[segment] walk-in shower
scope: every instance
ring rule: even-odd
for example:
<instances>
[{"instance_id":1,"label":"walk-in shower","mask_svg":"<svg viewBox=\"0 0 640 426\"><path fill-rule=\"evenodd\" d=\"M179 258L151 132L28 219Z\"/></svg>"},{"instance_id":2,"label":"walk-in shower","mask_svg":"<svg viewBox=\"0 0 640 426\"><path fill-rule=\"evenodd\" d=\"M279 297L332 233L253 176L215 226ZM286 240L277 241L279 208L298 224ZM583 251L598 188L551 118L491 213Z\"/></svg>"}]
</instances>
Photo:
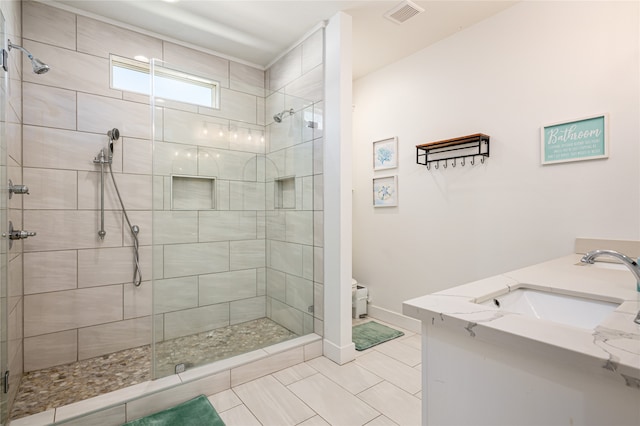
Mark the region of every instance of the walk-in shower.
<instances>
[{"instance_id":1,"label":"walk-in shower","mask_svg":"<svg viewBox=\"0 0 640 426\"><path fill-rule=\"evenodd\" d=\"M305 125L304 119L322 123L322 30L307 45L305 68L292 73L286 60L268 72L215 56L165 42L160 52L180 63L176 65L156 60L134 69L142 81L140 93L112 87L104 78L81 79L84 68L69 69L69 79L41 81L24 73L26 91L22 103L26 111L38 111L44 99L31 93L66 94L64 106L52 105L57 115L35 114L23 125L24 176L31 189L22 216L27 227L39 234L13 247L24 246L24 300L17 312L25 333L19 357L24 360L24 373L13 406L14 419L187 370L180 379L207 371L195 367L236 356L239 363L279 353L272 345L315 332L323 333L323 241L322 128ZM98 26L108 32L99 46L91 42L97 34L76 30L80 18L59 21L77 37L75 43L60 42L28 21L29 48L45 58L60 49L70 49L80 62L123 50L119 40L131 34L115 26ZM144 90L174 83L184 93L185 84L220 102L198 103L170 97L171 90L141 95ZM25 2L29 16L46 16L49 7L38 2ZM99 25L86 17L84 30ZM110 61L97 61L109 68Z\"/></svg>"},{"instance_id":2,"label":"walk-in shower","mask_svg":"<svg viewBox=\"0 0 640 426\"><path fill-rule=\"evenodd\" d=\"M13 44L10 39L8 42L8 50L14 49L14 48L19 50L25 53L28 57L31 62L32 66L33 72L37 74L43 74L49 71L50 67L39 59L34 57L29 51L22 47L18 45Z\"/></svg>"}]
</instances>

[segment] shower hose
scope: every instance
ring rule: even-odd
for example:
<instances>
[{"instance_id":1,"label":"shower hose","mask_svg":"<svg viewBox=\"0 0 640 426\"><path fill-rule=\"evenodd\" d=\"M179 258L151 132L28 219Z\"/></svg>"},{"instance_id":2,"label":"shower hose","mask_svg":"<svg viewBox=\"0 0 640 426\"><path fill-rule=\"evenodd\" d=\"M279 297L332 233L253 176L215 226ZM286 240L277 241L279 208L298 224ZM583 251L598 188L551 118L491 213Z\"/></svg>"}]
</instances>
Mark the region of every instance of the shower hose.
<instances>
[{"instance_id":1,"label":"shower hose","mask_svg":"<svg viewBox=\"0 0 640 426\"><path fill-rule=\"evenodd\" d=\"M134 253L134 261L133 284L136 286L140 286L142 281L142 275L140 266L139 251L139 243L138 238L139 228L136 224L132 226L130 221L117 185L112 169L111 163L109 160L109 171L125 218L130 230L133 239Z\"/></svg>"}]
</instances>

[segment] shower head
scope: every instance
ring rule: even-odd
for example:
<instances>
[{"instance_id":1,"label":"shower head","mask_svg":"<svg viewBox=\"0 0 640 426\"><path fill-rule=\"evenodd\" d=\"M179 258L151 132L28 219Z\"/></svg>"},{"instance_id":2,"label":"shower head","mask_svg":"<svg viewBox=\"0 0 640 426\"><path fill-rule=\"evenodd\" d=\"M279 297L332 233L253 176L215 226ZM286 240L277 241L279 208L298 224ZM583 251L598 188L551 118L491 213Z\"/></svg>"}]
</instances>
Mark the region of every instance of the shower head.
<instances>
[{"instance_id":1,"label":"shower head","mask_svg":"<svg viewBox=\"0 0 640 426\"><path fill-rule=\"evenodd\" d=\"M39 58L34 58L32 54L24 48L18 45L12 44L10 40L8 40L8 49L9 51L13 48L20 50L26 54L30 60L32 64L33 72L37 74L43 74L49 71L50 67L46 64L38 59Z\"/></svg>"},{"instance_id":2,"label":"shower head","mask_svg":"<svg viewBox=\"0 0 640 426\"><path fill-rule=\"evenodd\" d=\"M108 146L109 150L109 160L110 162L113 156L114 144L115 140L116 141L120 138L120 134L118 129L116 128L110 129L112 130L107 131L107 135L109 138L109 142Z\"/></svg>"},{"instance_id":3,"label":"shower head","mask_svg":"<svg viewBox=\"0 0 640 426\"><path fill-rule=\"evenodd\" d=\"M293 115L295 112L293 108L292 108L288 110L285 110L273 116L274 121L278 123L281 123L284 115L288 113L289 115Z\"/></svg>"},{"instance_id":4,"label":"shower head","mask_svg":"<svg viewBox=\"0 0 640 426\"><path fill-rule=\"evenodd\" d=\"M113 128L113 129L108 131L107 134L110 140L110 142L113 142L118 140L120 136L119 131L117 128Z\"/></svg>"}]
</instances>

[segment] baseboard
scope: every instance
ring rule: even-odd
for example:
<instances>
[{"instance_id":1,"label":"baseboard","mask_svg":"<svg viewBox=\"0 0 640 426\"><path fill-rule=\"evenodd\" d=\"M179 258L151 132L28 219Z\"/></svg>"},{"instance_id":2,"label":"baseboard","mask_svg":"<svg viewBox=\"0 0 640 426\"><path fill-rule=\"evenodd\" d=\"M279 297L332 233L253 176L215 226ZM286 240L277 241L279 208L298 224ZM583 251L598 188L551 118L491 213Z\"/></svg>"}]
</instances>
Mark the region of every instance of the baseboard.
<instances>
[{"instance_id":1,"label":"baseboard","mask_svg":"<svg viewBox=\"0 0 640 426\"><path fill-rule=\"evenodd\" d=\"M355 344L352 342L345 346L341 347L337 346L333 343L326 339L323 339L323 355L338 364L341 365L345 364L355 359Z\"/></svg>"},{"instance_id":2,"label":"baseboard","mask_svg":"<svg viewBox=\"0 0 640 426\"><path fill-rule=\"evenodd\" d=\"M421 321L384 308L373 305L368 305L368 316L405 329L419 334L421 333Z\"/></svg>"}]
</instances>

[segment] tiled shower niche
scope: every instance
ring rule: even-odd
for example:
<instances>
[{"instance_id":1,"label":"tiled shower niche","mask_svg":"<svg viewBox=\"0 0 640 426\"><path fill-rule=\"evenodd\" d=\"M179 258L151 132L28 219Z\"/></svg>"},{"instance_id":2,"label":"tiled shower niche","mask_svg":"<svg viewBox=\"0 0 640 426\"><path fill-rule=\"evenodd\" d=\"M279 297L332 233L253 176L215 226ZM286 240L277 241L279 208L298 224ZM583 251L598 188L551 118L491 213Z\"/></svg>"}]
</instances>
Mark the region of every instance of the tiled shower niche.
<instances>
[{"instance_id":1,"label":"tiled shower niche","mask_svg":"<svg viewBox=\"0 0 640 426\"><path fill-rule=\"evenodd\" d=\"M216 179L212 177L198 176L189 176L171 175L171 204L172 210L212 210L216 208L215 201L216 203Z\"/></svg>"}]
</instances>

